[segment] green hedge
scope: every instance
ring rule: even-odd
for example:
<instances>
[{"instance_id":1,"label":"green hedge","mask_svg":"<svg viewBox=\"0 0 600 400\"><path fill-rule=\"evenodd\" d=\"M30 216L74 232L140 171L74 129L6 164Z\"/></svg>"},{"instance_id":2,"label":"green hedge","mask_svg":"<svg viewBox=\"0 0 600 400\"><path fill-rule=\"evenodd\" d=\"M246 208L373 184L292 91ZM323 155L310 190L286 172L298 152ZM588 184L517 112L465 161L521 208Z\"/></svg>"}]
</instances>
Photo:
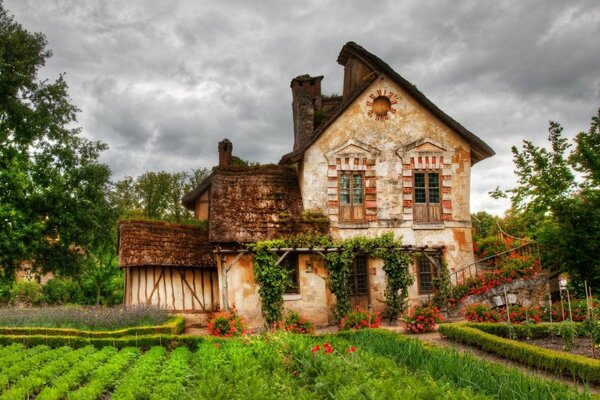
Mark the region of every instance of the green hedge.
<instances>
[{"instance_id":1,"label":"green hedge","mask_svg":"<svg viewBox=\"0 0 600 400\"><path fill-rule=\"evenodd\" d=\"M62 328L28 327L0 327L0 335L33 336L31 335L46 336L67 336L91 338L111 338L138 335L148 335L159 334L176 335L181 333L185 328L185 318L180 316L175 316L162 325L154 326L141 326L111 331L91 331L74 329Z\"/></svg>"},{"instance_id":2,"label":"green hedge","mask_svg":"<svg viewBox=\"0 0 600 400\"><path fill-rule=\"evenodd\" d=\"M484 329L500 331L502 328L490 328L493 324L469 324L454 323L440 325L438 329L440 334L453 340L478 347L488 352L493 353L524 364L561 375L572 376L576 381L600 383L600 361L581 356L573 355L557 351L546 349L497 336L493 334L484 332L481 325L485 325Z\"/></svg>"},{"instance_id":3,"label":"green hedge","mask_svg":"<svg viewBox=\"0 0 600 400\"><path fill-rule=\"evenodd\" d=\"M494 323L464 323L463 326L467 326L498 336L506 338L544 338L556 334L558 325L559 323L522 324ZM584 323L578 322L572 323L575 327L578 335L581 335L584 328Z\"/></svg>"},{"instance_id":4,"label":"green hedge","mask_svg":"<svg viewBox=\"0 0 600 400\"><path fill-rule=\"evenodd\" d=\"M30 335L0 335L0 346L7 346L14 343L21 343L28 347L40 345L46 345L52 348L67 346L74 348L79 348L91 345L97 348L101 348L107 346L112 346L120 349L127 347L141 347L148 348L154 346L164 346L168 348L172 348L180 346L185 346L191 348L195 348L200 342L214 339L207 339L202 337L177 335L156 334L156 335L127 336L110 338L100 337L62 336Z\"/></svg>"}]
</instances>

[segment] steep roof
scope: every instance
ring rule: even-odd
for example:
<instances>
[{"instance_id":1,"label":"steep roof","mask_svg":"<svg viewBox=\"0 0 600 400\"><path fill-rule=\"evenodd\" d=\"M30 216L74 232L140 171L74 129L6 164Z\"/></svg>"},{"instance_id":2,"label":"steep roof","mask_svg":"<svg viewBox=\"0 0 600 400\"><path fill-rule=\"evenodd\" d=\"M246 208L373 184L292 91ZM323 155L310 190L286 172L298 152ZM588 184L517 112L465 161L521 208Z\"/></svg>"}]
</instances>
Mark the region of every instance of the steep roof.
<instances>
[{"instance_id":1,"label":"steep roof","mask_svg":"<svg viewBox=\"0 0 600 400\"><path fill-rule=\"evenodd\" d=\"M119 267L153 266L198 267L216 267L216 263L212 245L208 241L207 229L193 225L185 225L159 221L131 220L119 223Z\"/></svg>"},{"instance_id":2,"label":"steep roof","mask_svg":"<svg viewBox=\"0 0 600 400\"><path fill-rule=\"evenodd\" d=\"M211 179L210 188L209 236L211 243L247 243L276 238L299 233L311 229L317 229L326 233L327 229L307 224L303 221L303 206L296 170L287 166L269 165L268 166L248 167L244 169L217 169Z\"/></svg>"},{"instance_id":3,"label":"steep roof","mask_svg":"<svg viewBox=\"0 0 600 400\"><path fill-rule=\"evenodd\" d=\"M354 42L348 42L342 49L338 57L338 63L345 66L350 57L355 57L374 71L367 76L362 84L358 86L340 106L337 111L324 122L313 134L310 140L298 149L283 156L279 164L293 164L303 158L304 153L320 136L371 83L377 78L378 74L382 74L388 77L401 87L430 112L460 135L470 144L473 164L495 154L493 149L474 134L468 130L440 109L412 84L401 76L382 60Z\"/></svg>"}]
</instances>

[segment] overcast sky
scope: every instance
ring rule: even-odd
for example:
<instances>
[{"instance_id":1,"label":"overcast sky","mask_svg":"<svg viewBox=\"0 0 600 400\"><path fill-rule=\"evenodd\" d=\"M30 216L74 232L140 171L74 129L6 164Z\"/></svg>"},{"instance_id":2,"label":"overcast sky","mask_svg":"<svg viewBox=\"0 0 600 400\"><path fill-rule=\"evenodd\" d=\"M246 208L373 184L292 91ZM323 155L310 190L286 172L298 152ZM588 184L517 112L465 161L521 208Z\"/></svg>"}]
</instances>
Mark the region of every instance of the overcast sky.
<instances>
[{"instance_id":1,"label":"overcast sky","mask_svg":"<svg viewBox=\"0 0 600 400\"><path fill-rule=\"evenodd\" d=\"M4 0L4 5L27 30L44 33L54 54L40 75L52 79L65 72L73 103L80 107L79 123L86 137L107 143L110 148L101 158L112 168L114 181L148 171L177 171L217 164L217 142L226 137L233 142L235 156L262 162L276 162L293 147L290 79L301 74L325 75L323 93L342 93L343 68L335 62L344 43L354 41L386 61L398 73L416 85L435 104L489 144L498 154L474 166L472 175L471 210L502 214L508 202L490 199L488 192L497 186L512 187L515 181L510 147L527 139L545 145L549 119L561 122L568 137L587 129L600 104L600 1L580 1L425 1L252 1L145 1Z\"/></svg>"}]
</instances>

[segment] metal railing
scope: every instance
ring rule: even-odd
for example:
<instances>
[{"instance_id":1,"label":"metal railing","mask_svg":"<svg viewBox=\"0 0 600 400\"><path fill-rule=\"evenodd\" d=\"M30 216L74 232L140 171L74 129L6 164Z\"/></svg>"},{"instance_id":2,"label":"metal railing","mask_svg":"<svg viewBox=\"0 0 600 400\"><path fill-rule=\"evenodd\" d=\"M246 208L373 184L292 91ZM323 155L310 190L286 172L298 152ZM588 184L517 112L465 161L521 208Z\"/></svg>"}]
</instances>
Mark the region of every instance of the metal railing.
<instances>
[{"instance_id":1,"label":"metal railing","mask_svg":"<svg viewBox=\"0 0 600 400\"><path fill-rule=\"evenodd\" d=\"M532 256L539 260L539 245L535 242L530 242L519 246L478 260L450 274L450 281L452 285L457 285L472 277L476 277L484 273L498 268L507 257L512 254L516 254L522 256Z\"/></svg>"}]
</instances>

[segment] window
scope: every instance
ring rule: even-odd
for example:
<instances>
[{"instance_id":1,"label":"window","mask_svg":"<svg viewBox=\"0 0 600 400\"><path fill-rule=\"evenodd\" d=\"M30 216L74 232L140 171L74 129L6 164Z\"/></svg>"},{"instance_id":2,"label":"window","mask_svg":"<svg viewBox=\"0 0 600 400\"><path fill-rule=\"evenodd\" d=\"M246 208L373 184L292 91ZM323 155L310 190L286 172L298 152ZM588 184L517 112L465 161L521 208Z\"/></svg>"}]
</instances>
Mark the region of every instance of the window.
<instances>
[{"instance_id":1,"label":"window","mask_svg":"<svg viewBox=\"0 0 600 400\"><path fill-rule=\"evenodd\" d=\"M423 255L419 255L417 259L417 274L419 294L429 294L433 292L433 280L437 275L437 266L429 259L436 256L429 256L430 258Z\"/></svg>"},{"instance_id":2,"label":"window","mask_svg":"<svg viewBox=\"0 0 600 400\"><path fill-rule=\"evenodd\" d=\"M353 267L353 272L349 278L350 294L353 296L368 295L368 287L367 264L367 255L358 255L354 258Z\"/></svg>"},{"instance_id":3,"label":"window","mask_svg":"<svg viewBox=\"0 0 600 400\"><path fill-rule=\"evenodd\" d=\"M364 173L360 171L342 171L339 175L339 221L360 222L364 221Z\"/></svg>"},{"instance_id":4,"label":"window","mask_svg":"<svg viewBox=\"0 0 600 400\"><path fill-rule=\"evenodd\" d=\"M440 181L440 176L439 172L418 171L413 174L414 192L414 203L413 207L414 213L414 221L419 222L436 222L441 221Z\"/></svg>"},{"instance_id":5,"label":"window","mask_svg":"<svg viewBox=\"0 0 600 400\"><path fill-rule=\"evenodd\" d=\"M299 284L298 261L298 255L295 253L289 253L282 261L280 265L287 270L288 274L288 279L286 284L285 294L299 294L300 292Z\"/></svg>"}]
</instances>

